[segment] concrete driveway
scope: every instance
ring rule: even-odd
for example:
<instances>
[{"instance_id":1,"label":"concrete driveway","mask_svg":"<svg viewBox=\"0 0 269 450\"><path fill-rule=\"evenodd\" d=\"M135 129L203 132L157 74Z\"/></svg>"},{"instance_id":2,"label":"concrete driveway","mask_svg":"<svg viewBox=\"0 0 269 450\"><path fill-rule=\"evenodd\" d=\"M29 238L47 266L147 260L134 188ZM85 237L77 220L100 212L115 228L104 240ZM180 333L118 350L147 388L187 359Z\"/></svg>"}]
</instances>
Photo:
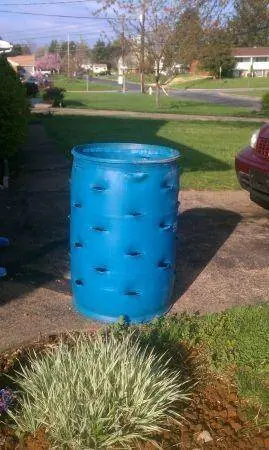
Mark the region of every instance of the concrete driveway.
<instances>
[{"instance_id":1,"label":"concrete driveway","mask_svg":"<svg viewBox=\"0 0 269 450\"><path fill-rule=\"evenodd\" d=\"M20 177L8 191L0 191L0 235L10 237L11 246L0 254L0 265L5 265L8 270L8 278L0 280L0 351L46 335L72 329L87 330L98 327L95 323L80 316L72 310L69 282L69 252L68 248L69 210L69 179L70 165L63 155L58 153L53 142L48 138L42 125L38 123L31 126L29 142L24 149L25 164ZM269 272L268 264L269 236L269 213L250 202L247 193L240 191L211 192L183 191L178 237L177 258L177 272L172 312L195 311L202 313L218 311L235 305L252 304L268 300Z\"/></svg>"}]
</instances>

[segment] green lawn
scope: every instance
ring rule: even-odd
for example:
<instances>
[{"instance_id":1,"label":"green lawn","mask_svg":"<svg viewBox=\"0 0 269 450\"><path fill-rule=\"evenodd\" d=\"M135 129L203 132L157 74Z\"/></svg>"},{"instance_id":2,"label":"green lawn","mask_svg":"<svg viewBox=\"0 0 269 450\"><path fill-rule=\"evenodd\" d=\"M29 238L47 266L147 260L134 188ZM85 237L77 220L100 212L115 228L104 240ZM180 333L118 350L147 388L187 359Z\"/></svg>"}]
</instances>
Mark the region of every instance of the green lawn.
<instances>
[{"instance_id":1,"label":"green lawn","mask_svg":"<svg viewBox=\"0 0 269 450\"><path fill-rule=\"evenodd\" d=\"M236 89L241 88L269 88L269 78L264 77L244 78L246 77L234 78L212 79L207 78L195 80L189 80L185 77L181 79L183 80L171 85L171 87L180 88L185 89L183 88L216 89L225 89L232 88Z\"/></svg>"},{"instance_id":2,"label":"green lawn","mask_svg":"<svg viewBox=\"0 0 269 450\"><path fill-rule=\"evenodd\" d=\"M55 75L53 78L54 85L57 87L63 88L67 90L68 91L86 91L87 87L86 80L75 79L73 78L69 78L63 75ZM118 88L116 86L112 86L108 84L97 84L99 83L89 81L88 87L89 91L95 91L114 90Z\"/></svg>"},{"instance_id":3,"label":"green lawn","mask_svg":"<svg viewBox=\"0 0 269 450\"><path fill-rule=\"evenodd\" d=\"M43 119L48 133L56 142L60 150L68 155L73 146L87 142L136 142L165 145L179 149L182 156L181 164L182 172L181 185L183 189L209 189L213 190L228 189L239 189L234 169L234 155L248 143L252 132L261 125L257 123L242 123L198 122L190 121L186 122L162 120L150 120L131 118L119 118L76 116L51 116Z\"/></svg>"},{"instance_id":4,"label":"green lawn","mask_svg":"<svg viewBox=\"0 0 269 450\"><path fill-rule=\"evenodd\" d=\"M67 107L78 108L86 108L100 110L100 109L109 110L135 111L140 112L154 112L174 114L178 113L183 114L214 115L220 115L255 116L255 112L251 112L247 107L237 107L192 101L181 100L165 97L161 97L160 102L160 107L156 108L154 96L144 95L137 93L130 93L126 94L120 93L90 93L86 95L83 93L73 93L71 92L66 94L65 99L65 104Z\"/></svg>"},{"instance_id":5,"label":"green lawn","mask_svg":"<svg viewBox=\"0 0 269 450\"><path fill-rule=\"evenodd\" d=\"M256 407L256 412L261 405L264 409L264 413L268 416L269 408L269 392L268 388L269 372L269 302L261 305L233 308L217 314L209 314L202 317L195 315L191 316L183 315L161 318L144 327L145 341L154 345L169 348L180 342L187 343L192 346L203 346L211 370L218 372L222 377L235 378L239 395L248 400L249 408Z\"/></svg>"}]
</instances>

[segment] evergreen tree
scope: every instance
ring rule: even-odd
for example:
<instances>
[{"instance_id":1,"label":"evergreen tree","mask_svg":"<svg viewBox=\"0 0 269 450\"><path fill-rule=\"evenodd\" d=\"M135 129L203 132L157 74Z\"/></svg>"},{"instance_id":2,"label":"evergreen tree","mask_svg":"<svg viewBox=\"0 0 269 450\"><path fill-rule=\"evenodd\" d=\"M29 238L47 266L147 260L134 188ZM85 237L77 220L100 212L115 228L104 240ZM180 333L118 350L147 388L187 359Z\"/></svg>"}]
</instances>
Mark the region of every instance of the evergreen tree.
<instances>
[{"instance_id":1,"label":"evergreen tree","mask_svg":"<svg viewBox=\"0 0 269 450\"><path fill-rule=\"evenodd\" d=\"M26 97L26 91L19 79L18 75L7 61L6 57L4 55L0 55L0 161L6 158L12 157L18 151L18 146L22 141L25 136L28 118L28 101Z\"/></svg>"},{"instance_id":2,"label":"evergreen tree","mask_svg":"<svg viewBox=\"0 0 269 450\"><path fill-rule=\"evenodd\" d=\"M194 60L198 60L200 55L199 54L201 48L203 35L203 31L199 12L198 8L187 8L182 14L176 28L173 45L176 45L178 48L178 59L180 63L188 67Z\"/></svg>"},{"instance_id":3,"label":"evergreen tree","mask_svg":"<svg viewBox=\"0 0 269 450\"><path fill-rule=\"evenodd\" d=\"M48 48L48 52L51 53L58 53L60 44L59 44L57 40L52 40Z\"/></svg>"}]
</instances>

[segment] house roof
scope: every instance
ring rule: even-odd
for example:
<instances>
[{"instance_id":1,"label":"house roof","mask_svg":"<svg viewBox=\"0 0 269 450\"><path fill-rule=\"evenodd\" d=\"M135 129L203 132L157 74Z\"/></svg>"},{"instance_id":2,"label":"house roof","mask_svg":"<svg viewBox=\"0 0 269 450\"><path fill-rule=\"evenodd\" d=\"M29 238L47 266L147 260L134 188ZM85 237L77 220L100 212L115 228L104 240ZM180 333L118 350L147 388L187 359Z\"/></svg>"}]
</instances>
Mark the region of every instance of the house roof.
<instances>
[{"instance_id":1,"label":"house roof","mask_svg":"<svg viewBox=\"0 0 269 450\"><path fill-rule=\"evenodd\" d=\"M35 64L35 55L18 55L20 56L8 57L9 62L11 63L15 63L15 65L18 65L23 67L28 66L34 66Z\"/></svg>"},{"instance_id":2,"label":"house roof","mask_svg":"<svg viewBox=\"0 0 269 450\"><path fill-rule=\"evenodd\" d=\"M101 63L93 63L93 66L97 66L103 68L107 68L107 64Z\"/></svg>"},{"instance_id":3,"label":"house roof","mask_svg":"<svg viewBox=\"0 0 269 450\"><path fill-rule=\"evenodd\" d=\"M255 56L269 56L269 47L239 47L233 49L233 56L239 56L237 57L246 56L250 56L248 57Z\"/></svg>"}]
</instances>

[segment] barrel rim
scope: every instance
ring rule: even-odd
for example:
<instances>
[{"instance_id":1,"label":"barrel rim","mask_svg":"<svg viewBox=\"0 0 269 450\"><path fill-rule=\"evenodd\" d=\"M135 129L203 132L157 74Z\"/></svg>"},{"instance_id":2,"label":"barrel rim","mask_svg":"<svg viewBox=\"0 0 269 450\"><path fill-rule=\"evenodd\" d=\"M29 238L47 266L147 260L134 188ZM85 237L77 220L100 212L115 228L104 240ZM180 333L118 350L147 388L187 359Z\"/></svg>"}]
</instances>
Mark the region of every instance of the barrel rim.
<instances>
[{"instance_id":1,"label":"barrel rim","mask_svg":"<svg viewBox=\"0 0 269 450\"><path fill-rule=\"evenodd\" d=\"M74 147L71 152L76 159L80 159L86 162L95 162L111 164L131 164L135 165L140 164L161 164L174 162L180 158L181 156L179 151L171 147L151 144L146 144L126 142L102 142L96 143L81 144ZM99 150L102 145L105 147L101 150L108 153L113 149L110 147L130 147L134 150L137 149L141 149L141 150L145 148L155 150L155 154L157 154L156 150L158 149L162 151L170 152L171 156L160 159L154 159L154 155L152 159L143 159L143 157L140 159L129 160L127 159L115 159L98 157L93 154L84 154L81 150L86 147L91 148L93 153L95 148ZM116 149L114 148L113 150L115 153ZM124 150L118 149L122 152Z\"/></svg>"}]
</instances>

